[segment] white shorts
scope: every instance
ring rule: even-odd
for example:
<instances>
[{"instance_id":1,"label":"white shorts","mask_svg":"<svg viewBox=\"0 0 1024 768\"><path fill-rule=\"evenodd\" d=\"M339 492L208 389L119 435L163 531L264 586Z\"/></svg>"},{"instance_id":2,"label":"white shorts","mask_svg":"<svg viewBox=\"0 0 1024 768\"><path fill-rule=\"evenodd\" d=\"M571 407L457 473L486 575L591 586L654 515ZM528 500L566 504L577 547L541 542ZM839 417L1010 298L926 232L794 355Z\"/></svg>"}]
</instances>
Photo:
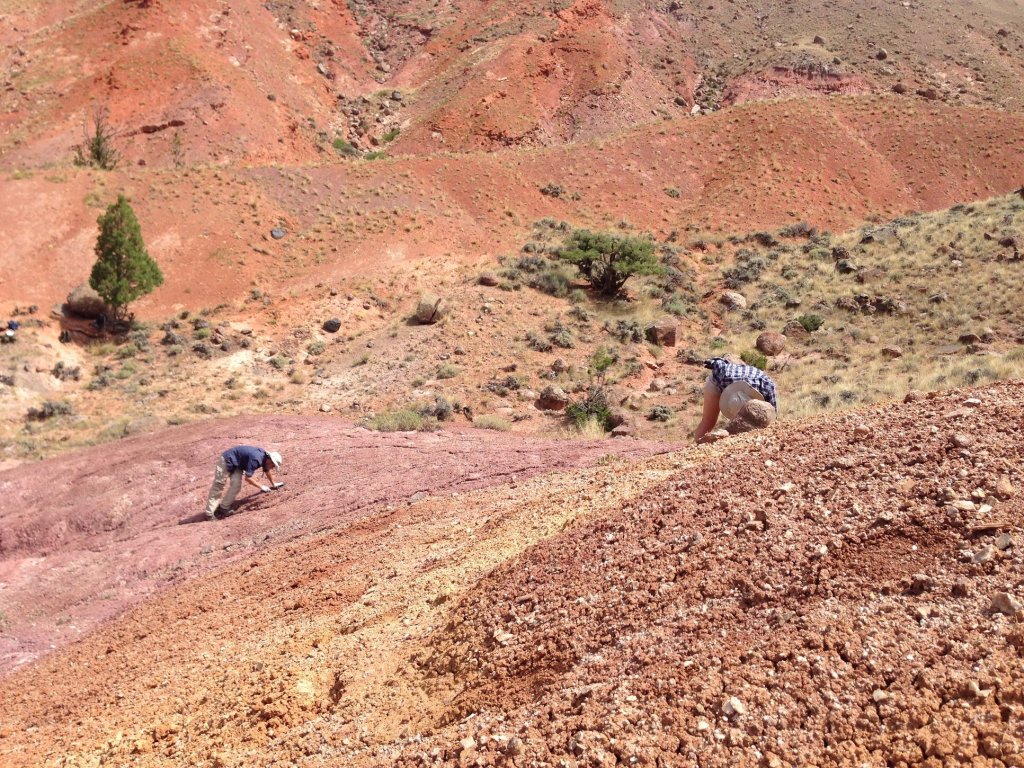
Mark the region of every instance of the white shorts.
<instances>
[{"instance_id":1,"label":"white shorts","mask_svg":"<svg viewBox=\"0 0 1024 768\"><path fill-rule=\"evenodd\" d=\"M719 408L721 413L729 420L735 418L745 403L751 400L765 400L764 396L747 382L737 381L729 385L720 393ZM718 387L714 380L713 376L709 374L704 387L707 392L709 386L712 391L718 392Z\"/></svg>"}]
</instances>

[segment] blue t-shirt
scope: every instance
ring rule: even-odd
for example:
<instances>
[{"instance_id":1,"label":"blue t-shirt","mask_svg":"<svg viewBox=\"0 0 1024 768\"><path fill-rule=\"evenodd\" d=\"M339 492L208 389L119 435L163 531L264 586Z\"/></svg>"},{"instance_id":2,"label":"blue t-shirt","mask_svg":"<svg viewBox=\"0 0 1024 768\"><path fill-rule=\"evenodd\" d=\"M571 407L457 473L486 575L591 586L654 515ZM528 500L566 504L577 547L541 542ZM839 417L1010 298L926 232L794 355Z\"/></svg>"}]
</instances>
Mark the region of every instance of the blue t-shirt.
<instances>
[{"instance_id":1,"label":"blue t-shirt","mask_svg":"<svg viewBox=\"0 0 1024 768\"><path fill-rule=\"evenodd\" d=\"M241 469L247 477L251 477L256 470L261 468L268 455L264 450L256 447L243 445L229 449L222 454L228 471L232 472Z\"/></svg>"}]
</instances>

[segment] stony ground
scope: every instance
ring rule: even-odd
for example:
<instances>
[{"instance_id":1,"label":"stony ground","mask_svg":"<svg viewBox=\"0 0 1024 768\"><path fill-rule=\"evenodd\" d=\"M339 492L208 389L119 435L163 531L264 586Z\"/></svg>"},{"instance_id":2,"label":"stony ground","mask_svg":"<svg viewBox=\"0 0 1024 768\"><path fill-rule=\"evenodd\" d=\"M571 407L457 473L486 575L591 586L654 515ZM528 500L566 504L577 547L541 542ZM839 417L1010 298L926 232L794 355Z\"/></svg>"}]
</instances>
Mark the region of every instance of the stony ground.
<instances>
[{"instance_id":1,"label":"stony ground","mask_svg":"<svg viewBox=\"0 0 1024 768\"><path fill-rule=\"evenodd\" d=\"M0 755L10 765L560 765L1021 765L1024 660L1021 472L1022 384L1008 383L845 414L651 459L603 459L601 465L451 496L431 496L244 554L205 577L182 584L4 680Z\"/></svg>"}]
</instances>

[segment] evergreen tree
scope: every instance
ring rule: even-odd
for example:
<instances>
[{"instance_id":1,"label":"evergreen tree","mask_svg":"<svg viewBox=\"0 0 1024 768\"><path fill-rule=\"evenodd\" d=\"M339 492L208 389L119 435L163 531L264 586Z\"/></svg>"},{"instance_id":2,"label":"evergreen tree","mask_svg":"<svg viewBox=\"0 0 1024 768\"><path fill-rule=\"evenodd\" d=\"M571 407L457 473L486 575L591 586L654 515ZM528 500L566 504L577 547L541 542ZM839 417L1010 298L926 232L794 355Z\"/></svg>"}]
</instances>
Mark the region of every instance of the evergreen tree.
<instances>
[{"instance_id":1,"label":"evergreen tree","mask_svg":"<svg viewBox=\"0 0 1024 768\"><path fill-rule=\"evenodd\" d=\"M99 232L95 248L97 259L90 276L90 284L113 310L115 319L124 319L128 303L151 291L163 283L163 276L156 262L151 259L145 248L139 224L134 212L125 195L119 195L117 202L109 206L104 214L98 218Z\"/></svg>"},{"instance_id":2,"label":"evergreen tree","mask_svg":"<svg viewBox=\"0 0 1024 768\"><path fill-rule=\"evenodd\" d=\"M648 239L584 230L576 230L569 238L567 243L557 254L558 258L576 266L580 273L602 294L608 296L617 295L631 275L658 275L664 271L654 254L654 244Z\"/></svg>"}]
</instances>

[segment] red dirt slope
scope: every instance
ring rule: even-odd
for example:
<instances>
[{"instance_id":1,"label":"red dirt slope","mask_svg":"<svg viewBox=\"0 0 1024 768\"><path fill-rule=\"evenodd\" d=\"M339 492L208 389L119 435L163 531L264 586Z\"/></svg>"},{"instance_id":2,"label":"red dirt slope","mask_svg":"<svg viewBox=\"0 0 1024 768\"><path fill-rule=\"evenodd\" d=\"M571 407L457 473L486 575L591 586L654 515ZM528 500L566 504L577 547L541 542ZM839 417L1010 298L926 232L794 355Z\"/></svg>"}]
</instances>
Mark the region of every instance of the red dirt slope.
<instances>
[{"instance_id":1,"label":"red dirt slope","mask_svg":"<svg viewBox=\"0 0 1024 768\"><path fill-rule=\"evenodd\" d=\"M0 649L0 673L17 667L84 635L100 623L172 584L181 584L234 558L377 513L382 507L421 496L459 493L545 472L588 464L605 455L648 455L668 447L634 442L525 440L493 432L470 430L423 433L375 433L331 418L271 417L212 421L107 445L0 473L0 610L6 618ZM286 490L264 497L245 485L237 503L239 514L223 522L207 523L202 515L215 461L223 449L239 443L272 446L284 452Z\"/></svg>"},{"instance_id":2,"label":"red dirt slope","mask_svg":"<svg viewBox=\"0 0 1024 768\"><path fill-rule=\"evenodd\" d=\"M641 765L928 765L1021 766L1024 705L1024 613L1012 614L1024 597L1022 440L1024 389L1016 382L774 429L768 433L627 465L623 462L407 506L255 555L161 595L77 643L11 675L1 685L0 760L9 765L383 766L387 765L588 766Z\"/></svg>"}]
</instances>

